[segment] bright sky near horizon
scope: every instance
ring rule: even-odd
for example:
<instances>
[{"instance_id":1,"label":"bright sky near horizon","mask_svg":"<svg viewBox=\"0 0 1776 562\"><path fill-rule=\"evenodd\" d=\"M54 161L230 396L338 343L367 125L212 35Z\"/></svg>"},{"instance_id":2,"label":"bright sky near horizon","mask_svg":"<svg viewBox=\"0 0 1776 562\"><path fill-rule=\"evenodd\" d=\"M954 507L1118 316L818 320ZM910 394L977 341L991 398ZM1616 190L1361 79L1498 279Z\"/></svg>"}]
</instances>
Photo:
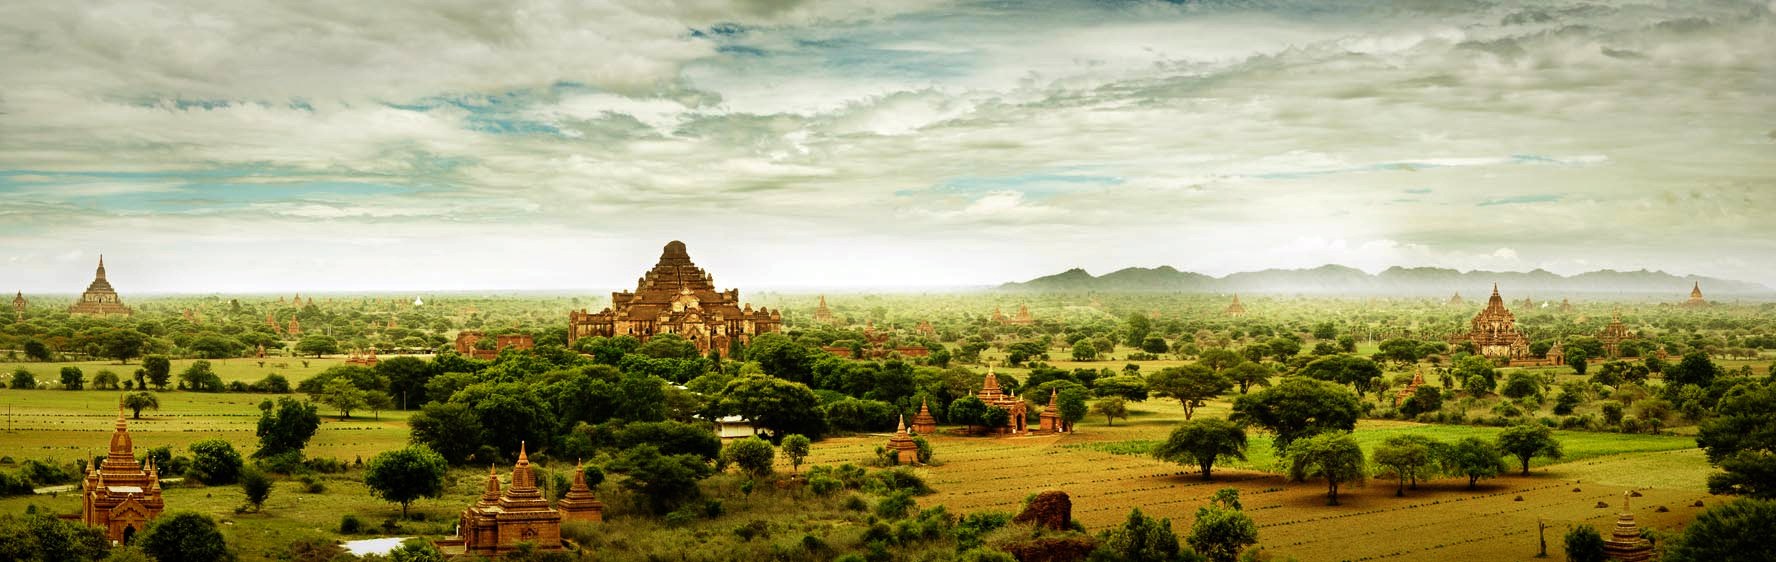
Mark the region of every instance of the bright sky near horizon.
<instances>
[{"instance_id":1,"label":"bright sky near horizon","mask_svg":"<svg viewBox=\"0 0 1776 562\"><path fill-rule=\"evenodd\" d=\"M101 251L121 292L201 292L603 288L630 285L674 238L725 287L983 286L1083 267L1093 272L1161 264L1209 274L1338 263L1373 271L1394 265L1517 270L1652 269L1776 283L1776 1L1668 3L1268 1L599 0L592 1L150 2L7 2L0 9L0 290L78 292Z\"/></svg>"}]
</instances>

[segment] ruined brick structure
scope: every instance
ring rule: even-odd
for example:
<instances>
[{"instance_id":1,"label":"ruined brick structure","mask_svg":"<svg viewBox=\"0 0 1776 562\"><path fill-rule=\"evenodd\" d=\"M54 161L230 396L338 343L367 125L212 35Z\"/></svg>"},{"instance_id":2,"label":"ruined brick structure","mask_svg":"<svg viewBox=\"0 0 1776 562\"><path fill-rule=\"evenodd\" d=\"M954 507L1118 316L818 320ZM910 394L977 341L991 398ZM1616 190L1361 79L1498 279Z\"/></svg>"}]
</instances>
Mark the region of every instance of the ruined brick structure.
<instances>
[{"instance_id":1,"label":"ruined brick structure","mask_svg":"<svg viewBox=\"0 0 1776 562\"><path fill-rule=\"evenodd\" d=\"M102 529L109 540L119 544L127 544L154 519L160 516L165 507L159 483L158 470L150 460L146 466L138 464L133 453L133 443L128 431L121 400L108 453L96 469L89 467L82 483L83 505L81 519L88 525Z\"/></svg>"},{"instance_id":2,"label":"ruined brick structure","mask_svg":"<svg viewBox=\"0 0 1776 562\"><path fill-rule=\"evenodd\" d=\"M657 334L676 334L693 343L701 353L713 351L725 357L734 343L745 345L756 335L779 331L782 313L741 303L737 288L718 292L711 276L693 263L681 241L667 243L657 264L638 280L636 291L612 293L612 306L594 314L583 310L570 312L568 338L570 347L578 338L629 335L644 341Z\"/></svg>"},{"instance_id":3,"label":"ruined brick structure","mask_svg":"<svg viewBox=\"0 0 1776 562\"><path fill-rule=\"evenodd\" d=\"M917 444L908 433L903 414L899 419L896 435L891 436L886 449L894 454L898 464L911 465L918 463L917 452Z\"/></svg>"},{"instance_id":4,"label":"ruined brick structure","mask_svg":"<svg viewBox=\"0 0 1776 562\"><path fill-rule=\"evenodd\" d=\"M1609 357L1620 357L1620 344L1634 337L1622 322L1620 318L1619 310L1612 313L1612 321L1598 334L1597 338L1604 346Z\"/></svg>"},{"instance_id":5,"label":"ruined brick structure","mask_svg":"<svg viewBox=\"0 0 1776 562\"><path fill-rule=\"evenodd\" d=\"M1067 430L1058 411L1058 389L1052 389L1049 403L1039 414L1039 428L1042 433L1060 433Z\"/></svg>"},{"instance_id":6,"label":"ruined brick structure","mask_svg":"<svg viewBox=\"0 0 1776 562\"><path fill-rule=\"evenodd\" d=\"M826 324L830 324L834 323L835 319L831 311L828 307L825 297L820 295L817 307L813 315L813 320L818 323Z\"/></svg>"},{"instance_id":7,"label":"ruined brick structure","mask_svg":"<svg viewBox=\"0 0 1776 562\"><path fill-rule=\"evenodd\" d=\"M534 338L526 334L512 334L495 336L495 345L493 349L480 349L476 345L486 337L483 332L475 330L466 330L458 333L454 347L458 353L472 358L485 360L492 359L505 349L512 348L522 350L534 349Z\"/></svg>"},{"instance_id":8,"label":"ruined brick structure","mask_svg":"<svg viewBox=\"0 0 1776 562\"><path fill-rule=\"evenodd\" d=\"M134 312L123 304L119 296L107 279L107 275L102 256L100 256L95 278L76 303L69 308L69 313L76 315L130 315Z\"/></svg>"}]
</instances>

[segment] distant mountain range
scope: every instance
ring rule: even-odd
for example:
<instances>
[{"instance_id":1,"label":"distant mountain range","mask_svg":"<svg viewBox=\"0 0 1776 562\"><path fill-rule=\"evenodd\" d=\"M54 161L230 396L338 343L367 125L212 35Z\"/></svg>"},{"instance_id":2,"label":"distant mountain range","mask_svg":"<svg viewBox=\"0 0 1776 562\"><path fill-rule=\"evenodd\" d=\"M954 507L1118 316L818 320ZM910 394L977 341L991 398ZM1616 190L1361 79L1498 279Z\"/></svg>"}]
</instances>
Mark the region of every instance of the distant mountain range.
<instances>
[{"instance_id":1,"label":"distant mountain range","mask_svg":"<svg viewBox=\"0 0 1776 562\"><path fill-rule=\"evenodd\" d=\"M1341 265L1326 265L1309 269L1273 269L1235 273L1220 278L1165 266L1154 268L1127 268L1096 277L1079 268L1026 281L1002 284L998 289L1008 291L1070 293L1096 292L1113 293L1149 293L1162 292L1203 293L1342 294L1414 296L1446 296L1459 291L1466 298L1484 298L1495 281L1508 299L1541 298L1567 294L1613 293L1643 295L1669 295L1676 301L1687 297L1693 283L1699 282L1706 297L1733 295L1769 295L1775 291L1761 284L1696 276L1679 276L1659 271L1628 271L1600 270L1566 277L1539 269L1527 272L1460 271L1451 269L1424 267L1413 268L1393 267L1376 274Z\"/></svg>"}]
</instances>

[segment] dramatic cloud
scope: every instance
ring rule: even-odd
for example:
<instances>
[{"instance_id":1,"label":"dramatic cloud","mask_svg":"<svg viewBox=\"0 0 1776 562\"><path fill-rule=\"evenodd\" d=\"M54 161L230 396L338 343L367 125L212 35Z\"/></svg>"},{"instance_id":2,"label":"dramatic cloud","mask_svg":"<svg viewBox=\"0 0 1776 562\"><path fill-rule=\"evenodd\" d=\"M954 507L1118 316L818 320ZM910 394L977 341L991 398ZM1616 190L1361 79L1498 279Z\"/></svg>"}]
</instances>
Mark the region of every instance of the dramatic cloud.
<instances>
[{"instance_id":1,"label":"dramatic cloud","mask_svg":"<svg viewBox=\"0 0 1776 562\"><path fill-rule=\"evenodd\" d=\"M217 4L172 1L10 3L0 13L0 252L10 284L29 290L75 291L90 273L82 264L104 251L120 286L140 291L539 288L592 289L624 285L671 239L685 239L696 258L735 286L801 287L989 284L1082 266L1095 271L1159 263L1212 273L1272 267L1427 265L1568 272L1607 267L1705 274L1776 283L1765 257L1776 253L1776 57L1776 6L1767 2L1559 4L1417 3L1384 8L1369 2L823 2L754 0L454 2L298 3L253 0Z\"/></svg>"}]
</instances>

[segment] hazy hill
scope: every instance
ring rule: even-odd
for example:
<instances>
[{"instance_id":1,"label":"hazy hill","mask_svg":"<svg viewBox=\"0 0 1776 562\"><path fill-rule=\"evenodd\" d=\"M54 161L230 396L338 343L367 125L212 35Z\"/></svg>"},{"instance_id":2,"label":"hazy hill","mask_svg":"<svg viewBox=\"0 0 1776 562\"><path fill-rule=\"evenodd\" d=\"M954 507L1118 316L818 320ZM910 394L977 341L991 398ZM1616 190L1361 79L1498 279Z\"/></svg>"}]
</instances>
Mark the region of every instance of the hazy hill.
<instances>
[{"instance_id":1,"label":"hazy hill","mask_svg":"<svg viewBox=\"0 0 1776 562\"><path fill-rule=\"evenodd\" d=\"M1126 268L1096 277L1078 267L1058 274L1001 285L1000 290L1038 292L1158 292L1332 294L1366 294L1444 296L1459 291L1469 298L1481 297L1494 281L1513 299L1543 297L1565 294L1613 293L1639 295L1670 295L1675 299L1686 297L1693 282L1700 282L1706 296L1747 295L1769 295L1774 291L1760 284L1696 276L1679 276L1660 271L1628 271L1600 270L1566 277L1539 269L1527 272L1462 271L1427 267L1394 267L1375 274L1344 266L1331 264L1309 269L1273 269L1235 273L1219 278L1164 266L1153 268Z\"/></svg>"}]
</instances>

